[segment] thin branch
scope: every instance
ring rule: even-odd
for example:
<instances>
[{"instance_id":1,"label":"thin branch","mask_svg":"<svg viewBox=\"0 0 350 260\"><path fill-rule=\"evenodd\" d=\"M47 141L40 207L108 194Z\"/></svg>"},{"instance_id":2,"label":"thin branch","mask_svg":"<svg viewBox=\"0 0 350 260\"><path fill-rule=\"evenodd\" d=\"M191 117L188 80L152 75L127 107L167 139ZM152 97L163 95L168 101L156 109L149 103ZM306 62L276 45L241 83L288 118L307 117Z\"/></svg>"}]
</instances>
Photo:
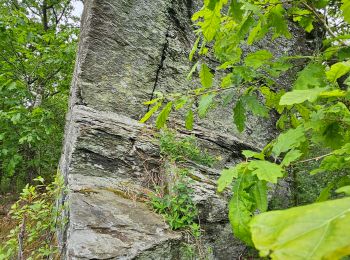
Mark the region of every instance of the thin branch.
<instances>
[{"instance_id":1,"label":"thin branch","mask_svg":"<svg viewBox=\"0 0 350 260\"><path fill-rule=\"evenodd\" d=\"M306 3L307 2L302 2L303 5L314 14L317 18L324 26L327 31L332 37L336 38L337 36L333 31L328 25L327 23L319 14L314 8ZM339 40L339 41L342 45L347 46L343 41Z\"/></svg>"},{"instance_id":2,"label":"thin branch","mask_svg":"<svg viewBox=\"0 0 350 260\"><path fill-rule=\"evenodd\" d=\"M313 161L318 161L323 158L328 156L333 155L333 152L326 154L312 158L296 162L297 163L293 163L296 164L303 163Z\"/></svg>"}]
</instances>

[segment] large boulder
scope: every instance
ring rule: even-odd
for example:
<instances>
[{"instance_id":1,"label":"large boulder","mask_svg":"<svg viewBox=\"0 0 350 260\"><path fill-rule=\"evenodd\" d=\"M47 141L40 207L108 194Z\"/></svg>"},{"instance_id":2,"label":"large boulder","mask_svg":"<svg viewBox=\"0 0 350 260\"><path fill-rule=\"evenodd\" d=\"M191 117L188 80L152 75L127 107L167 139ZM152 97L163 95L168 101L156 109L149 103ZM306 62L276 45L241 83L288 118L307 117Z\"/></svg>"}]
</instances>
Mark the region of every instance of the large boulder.
<instances>
[{"instance_id":1,"label":"large boulder","mask_svg":"<svg viewBox=\"0 0 350 260\"><path fill-rule=\"evenodd\" d=\"M151 99L155 91L178 92L192 87L186 76L192 65L187 58L195 39L190 18L199 5L190 0L85 0L79 48L71 93L69 112L67 118L64 147L59 169L65 178L68 193L62 200L68 202L66 214L68 222L60 235L63 259L182 259L182 232L171 231L160 215L155 214L146 202L150 192L147 182L150 172L159 172L161 166L159 148L155 139L156 130L150 125L142 125L138 121L148 109L142 103ZM217 195L216 182L221 168L241 161L241 149L260 149L274 136L274 120L262 120L250 117L247 124L248 130L240 134L231 123L229 109L217 112L212 111L204 121L198 121L194 130L190 132L180 129L180 135L194 134L198 139L200 144L212 154L222 159L213 169L189 162L193 178L192 186L195 191L194 200L198 203L201 226L204 230L203 243L212 249L208 256L214 259L237 259L245 251L245 247L233 237L227 216L227 201L230 194ZM306 45L298 30L291 40L278 40L274 43L263 41L251 49L258 49L265 45L275 53L297 52ZM182 115L174 115L178 120Z\"/></svg>"}]
</instances>

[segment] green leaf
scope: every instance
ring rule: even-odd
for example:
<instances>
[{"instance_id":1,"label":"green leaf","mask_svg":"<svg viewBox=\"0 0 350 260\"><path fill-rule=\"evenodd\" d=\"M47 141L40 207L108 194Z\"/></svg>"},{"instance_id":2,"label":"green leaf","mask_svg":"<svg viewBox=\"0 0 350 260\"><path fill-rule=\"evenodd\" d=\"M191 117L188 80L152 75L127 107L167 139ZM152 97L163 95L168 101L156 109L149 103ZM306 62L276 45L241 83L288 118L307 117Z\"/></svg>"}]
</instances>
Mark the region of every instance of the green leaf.
<instances>
[{"instance_id":1,"label":"green leaf","mask_svg":"<svg viewBox=\"0 0 350 260\"><path fill-rule=\"evenodd\" d=\"M213 10L215 9L216 5L219 1L220 0L208 0L207 3L208 3L207 6L208 9Z\"/></svg>"},{"instance_id":2,"label":"green leaf","mask_svg":"<svg viewBox=\"0 0 350 260\"><path fill-rule=\"evenodd\" d=\"M200 26L204 37L209 42L213 40L217 32L217 31L220 27L221 17L220 13L220 9L216 7L213 11L207 8L201 10L196 13L192 16L192 20L195 21L199 19L201 17L203 17L203 21L197 22L197 25Z\"/></svg>"},{"instance_id":3,"label":"green leaf","mask_svg":"<svg viewBox=\"0 0 350 260\"><path fill-rule=\"evenodd\" d=\"M255 69L259 68L260 67L264 64L270 61L273 57L273 55L267 50L259 50L259 51L252 53L248 54L246 58L245 59L245 63L246 65L254 68Z\"/></svg>"},{"instance_id":4,"label":"green leaf","mask_svg":"<svg viewBox=\"0 0 350 260\"><path fill-rule=\"evenodd\" d=\"M306 32L311 32L314 28L313 24L314 18L312 15L311 11L303 9L295 8L291 8L291 10L290 10L293 16L293 21L296 22L297 22L304 28Z\"/></svg>"},{"instance_id":5,"label":"green leaf","mask_svg":"<svg viewBox=\"0 0 350 260\"><path fill-rule=\"evenodd\" d=\"M345 194L350 196L350 186L346 186L342 187L336 190L336 193L345 193Z\"/></svg>"},{"instance_id":6,"label":"green leaf","mask_svg":"<svg viewBox=\"0 0 350 260\"><path fill-rule=\"evenodd\" d=\"M252 217L252 212L254 209L254 201L249 193L249 189L254 183L254 177L249 173L243 171L239 173L238 177L233 186L233 195L229 203L229 219L232 226L234 235L249 245L252 245L251 234L249 228L249 223Z\"/></svg>"},{"instance_id":7,"label":"green leaf","mask_svg":"<svg viewBox=\"0 0 350 260\"><path fill-rule=\"evenodd\" d=\"M173 102L168 102L167 105L166 105L158 116L156 122L156 126L158 129L163 128L170 113L172 108Z\"/></svg>"},{"instance_id":8,"label":"green leaf","mask_svg":"<svg viewBox=\"0 0 350 260\"><path fill-rule=\"evenodd\" d=\"M175 110L179 110L185 106L185 105L188 101L188 97L186 96L182 96L182 97L176 100L174 106L175 106Z\"/></svg>"},{"instance_id":9,"label":"green leaf","mask_svg":"<svg viewBox=\"0 0 350 260\"><path fill-rule=\"evenodd\" d=\"M161 98L157 98L149 101L147 101L142 104L147 105L151 105L159 101Z\"/></svg>"},{"instance_id":10,"label":"green leaf","mask_svg":"<svg viewBox=\"0 0 350 260\"><path fill-rule=\"evenodd\" d=\"M139 122L144 123L149 120L150 117L161 107L162 103L163 102L159 102L155 104L143 117Z\"/></svg>"},{"instance_id":11,"label":"green leaf","mask_svg":"<svg viewBox=\"0 0 350 260\"><path fill-rule=\"evenodd\" d=\"M264 117L266 118L269 117L269 111L264 105L260 104L260 103L255 94L251 94L253 95L247 95L242 97L242 99L246 106L254 115Z\"/></svg>"},{"instance_id":12,"label":"green leaf","mask_svg":"<svg viewBox=\"0 0 350 260\"><path fill-rule=\"evenodd\" d=\"M207 94L202 96L199 102L198 109L198 114L200 118L204 118L206 115L209 108L213 102L213 98L215 97L215 94Z\"/></svg>"},{"instance_id":13,"label":"green leaf","mask_svg":"<svg viewBox=\"0 0 350 260\"><path fill-rule=\"evenodd\" d=\"M337 79L344 75L350 71L350 62L339 62L331 66L330 70L326 72L327 79L331 82L334 83L336 83Z\"/></svg>"},{"instance_id":14,"label":"green leaf","mask_svg":"<svg viewBox=\"0 0 350 260\"><path fill-rule=\"evenodd\" d=\"M281 161L281 165L282 167L286 167L290 165L290 164L298 159L302 156L302 153L298 150L292 150L288 152L285 156L282 162Z\"/></svg>"},{"instance_id":15,"label":"green leaf","mask_svg":"<svg viewBox=\"0 0 350 260\"><path fill-rule=\"evenodd\" d=\"M265 23L265 25L262 24L262 21L259 21L255 27L251 30L247 40L247 44L250 45L264 37L268 31L269 28L268 27Z\"/></svg>"},{"instance_id":16,"label":"green leaf","mask_svg":"<svg viewBox=\"0 0 350 260\"><path fill-rule=\"evenodd\" d=\"M241 132L243 131L245 127L246 116L245 112L246 114L245 108L243 104L242 100L238 100L238 101L235 106L233 110L234 122L237 127L237 129Z\"/></svg>"},{"instance_id":17,"label":"green leaf","mask_svg":"<svg viewBox=\"0 0 350 260\"><path fill-rule=\"evenodd\" d=\"M195 72L198 66L199 62L197 61L192 67L189 73L186 78L187 80L191 80L192 78L193 73Z\"/></svg>"},{"instance_id":18,"label":"green leaf","mask_svg":"<svg viewBox=\"0 0 350 260\"><path fill-rule=\"evenodd\" d=\"M258 153L253 151L247 150L243 150L242 153L247 159L250 158L254 158L262 160L264 160L264 155L261 151L261 153Z\"/></svg>"},{"instance_id":19,"label":"green leaf","mask_svg":"<svg viewBox=\"0 0 350 260\"><path fill-rule=\"evenodd\" d=\"M191 130L193 129L194 115L192 109L190 109L187 113L185 121L185 125L186 129Z\"/></svg>"},{"instance_id":20,"label":"green leaf","mask_svg":"<svg viewBox=\"0 0 350 260\"><path fill-rule=\"evenodd\" d=\"M281 166L278 165L267 161L261 161L256 160L254 161L249 162L248 169L252 171L252 175L253 174L257 176L259 180L266 181L273 183L277 183L277 179L284 176L283 175L284 171Z\"/></svg>"},{"instance_id":21,"label":"green leaf","mask_svg":"<svg viewBox=\"0 0 350 260\"><path fill-rule=\"evenodd\" d=\"M292 149L295 148L299 147L302 143L306 141L304 130L302 127L299 127L295 129L290 129L286 132L279 135L277 139L275 144L273 146L272 153L277 157L282 153Z\"/></svg>"},{"instance_id":22,"label":"green leaf","mask_svg":"<svg viewBox=\"0 0 350 260\"><path fill-rule=\"evenodd\" d=\"M335 187L335 183L333 182L329 184L324 188L323 188L320 194L316 200L315 202L323 202L328 200L331 194L332 189Z\"/></svg>"},{"instance_id":23,"label":"green leaf","mask_svg":"<svg viewBox=\"0 0 350 260\"><path fill-rule=\"evenodd\" d=\"M318 63L309 63L302 71L298 73L298 77L294 84L294 89L297 90L306 90L313 87L317 88L324 87L325 85L326 74L325 73L325 69L323 65Z\"/></svg>"},{"instance_id":24,"label":"green leaf","mask_svg":"<svg viewBox=\"0 0 350 260\"><path fill-rule=\"evenodd\" d=\"M342 0L342 5L340 9L342 10L344 18L344 20L348 22L349 24L350 22L350 0Z\"/></svg>"},{"instance_id":25,"label":"green leaf","mask_svg":"<svg viewBox=\"0 0 350 260\"><path fill-rule=\"evenodd\" d=\"M255 201L256 207L260 212L266 212L268 208L267 188L267 184L266 181L258 181L251 189L251 191L253 195Z\"/></svg>"},{"instance_id":26,"label":"green leaf","mask_svg":"<svg viewBox=\"0 0 350 260\"><path fill-rule=\"evenodd\" d=\"M252 235L252 239L256 248L260 251L260 257L267 257L269 254L272 259L280 260L309 259L307 260L330 259L339 259L350 254L350 198L337 199L339 200L328 201L290 209L263 213L253 218L250 224Z\"/></svg>"},{"instance_id":27,"label":"green leaf","mask_svg":"<svg viewBox=\"0 0 350 260\"><path fill-rule=\"evenodd\" d=\"M289 105L300 104L306 101L308 101L312 102L316 101L320 94L320 93L324 91L326 89L318 88L312 88L314 89L302 90L294 90L283 95L280 100L280 105Z\"/></svg>"},{"instance_id":28,"label":"green leaf","mask_svg":"<svg viewBox=\"0 0 350 260\"><path fill-rule=\"evenodd\" d=\"M189 55L189 60L192 61L193 59L193 57L196 52L198 48L199 40L200 42L200 37L198 37L193 46L191 51Z\"/></svg>"},{"instance_id":29,"label":"green leaf","mask_svg":"<svg viewBox=\"0 0 350 260\"><path fill-rule=\"evenodd\" d=\"M206 64L202 64L201 69L199 73L201 83L204 88L208 88L212 87L213 83L213 75L210 70L208 66Z\"/></svg>"},{"instance_id":30,"label":"green leaf","mask_svg":"<svg viewBox=\"0 0 350 260\"><path fill-rule=\"evenodd\" d=\"M217 188L218 192L221 192L231 184L234 178L237 178L239 173L240 173L245 166L244 164L239 164L235 166L228 169L225 169L221 171L220 176L217 182L218 186Z\"/></svg>"},{"instance_id":31,"label":"green leaf","mask_svg":"<svg viewBox=\"0 0 350 260\"><path fill-rule=\"evenodd\" d=\"M290 33L288 28L287 21L284 17L285 13L286 13L284 8L282 4L281 4L274 6L270 11L267 20L268 20L268 24L273 28L275 33L274 34L272 38L273 39L274 39L280 36L286 36L284 37L289 38L291 37L291 33Z\"/></svg>"},{"instance_id":32,"label":"green leaf","mask_svg":"<svg viewBox=\"0 0 350 260\"><path fill-rule=\"evenodd\" d=\"M244 12L242 9L243 4L241 3L237 0L232 0L231 3L229 11L230 16L232 17L234 21L238 22L242 21L243 16Z\"/></svg>"}]
</instances>

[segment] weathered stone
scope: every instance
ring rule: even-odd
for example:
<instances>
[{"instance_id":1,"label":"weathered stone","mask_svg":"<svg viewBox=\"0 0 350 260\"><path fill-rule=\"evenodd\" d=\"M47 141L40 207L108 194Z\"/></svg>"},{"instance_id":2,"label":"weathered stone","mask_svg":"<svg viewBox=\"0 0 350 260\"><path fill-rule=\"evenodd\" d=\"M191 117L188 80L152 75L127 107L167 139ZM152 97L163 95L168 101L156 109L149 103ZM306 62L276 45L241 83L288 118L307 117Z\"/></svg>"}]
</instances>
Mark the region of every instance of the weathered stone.
<instances>
[{"instance_id":1,"label":"weathered stone","mask_svg":"<svg viewBox=\"0 0 350 260\"><path fill-rule=\"evenodd\" d=\"M186 81L186 76L192 65L187 58L195 39L190 18L199 5L191 0L86 0L82 21L79 49L71 92L70 104L60 169L67 183L68 193L64 200L68 202L67 216L69 221L60 236L63 259L183 259L181 248L182 233L169 230L162 217L153 213L145 201L150 192L148 184L154 176L162 172L158 145L154 136L156 132L152 127L137 122L148 109L142 103L151 99L155 91L178 92L194 87L191 82ZM189 132L179 127L181 114L175 114L173 122L182 135L194 134L201 146L222 159L212 169L189 161L187 166L192 169L192 187L195 191L194 200L198 203L200 223L204 229L203 245L214 250L207 256L213 259L238 259L246 248L233 236L227 217L227 201L230 194L217 195L216 182L221 168L235 164L241 160L241 149L259 150L274 136L274 119L266 120L249 117L246 131L240 134L227 118L231 117L230 108L218 111L211 111L205 120L198 120L194 130ZM288 52L300 52L295 46L303 46L297 36L289 40L280 40L275 43L261 42L247 51L256 50L265 45L275 53ZM281 80L281 85L290 82Z\"/></svg>"}]
</instances>

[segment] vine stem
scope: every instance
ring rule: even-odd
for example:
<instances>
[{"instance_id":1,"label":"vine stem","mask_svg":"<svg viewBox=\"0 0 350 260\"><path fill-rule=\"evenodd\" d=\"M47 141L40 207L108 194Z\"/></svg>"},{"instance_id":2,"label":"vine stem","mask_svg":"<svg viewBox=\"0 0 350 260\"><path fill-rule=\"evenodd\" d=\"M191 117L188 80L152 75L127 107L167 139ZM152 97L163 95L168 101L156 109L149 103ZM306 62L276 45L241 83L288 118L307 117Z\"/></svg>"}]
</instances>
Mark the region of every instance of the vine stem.
<instances>
[{"instance_id":1,"label":"vine stem","mask_svg":"<svg viewBox=\"0 0 350 260\"><path fill-rule=\"evenodd\" d=\"M303 163L311 161L317 161L323 158L328 156L333 155L333 152L326 154L312 158L304 160L297 162L298 163Z\"/></svg>"}]
</instances>

